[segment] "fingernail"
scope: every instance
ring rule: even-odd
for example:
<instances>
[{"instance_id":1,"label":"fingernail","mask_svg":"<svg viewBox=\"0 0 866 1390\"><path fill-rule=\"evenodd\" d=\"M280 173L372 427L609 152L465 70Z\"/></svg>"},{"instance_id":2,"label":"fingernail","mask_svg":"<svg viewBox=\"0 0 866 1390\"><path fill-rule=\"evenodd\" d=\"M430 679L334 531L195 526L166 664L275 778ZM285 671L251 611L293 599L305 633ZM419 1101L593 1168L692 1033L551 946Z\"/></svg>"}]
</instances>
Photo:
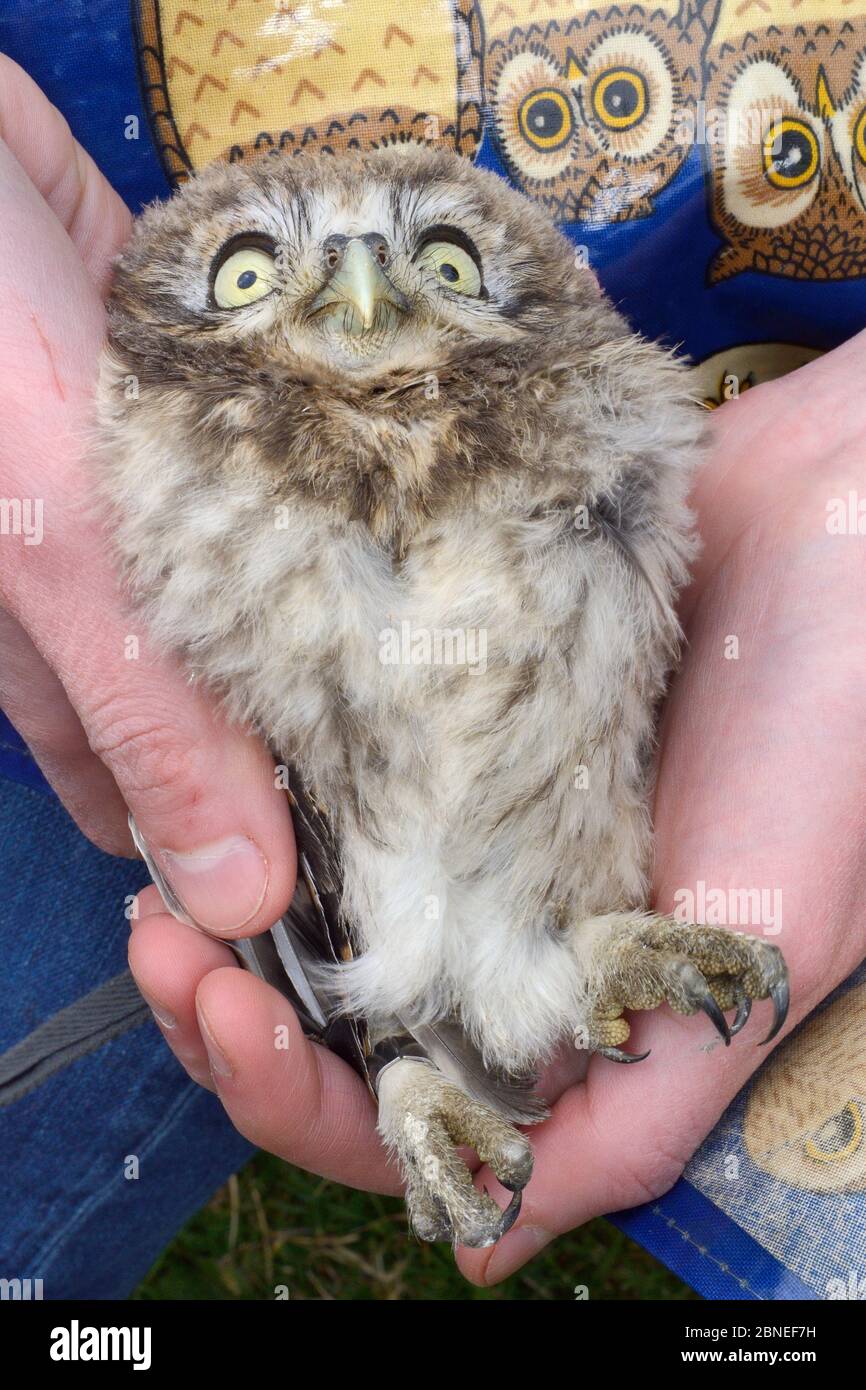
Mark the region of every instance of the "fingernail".
<instances>
[{"instance_id":1,"label":"fingernail","mask_svg":"<svg viewBox=\"0 0 866 1390\"><path fill-rule=\"evenodd\" d=\"M243 836L234 836L187 852L162 850L159 857L171 887L190 918L204 929L218 933L228 933L241 929L255 914L264 899L269 878L267 861L253 842Z\"/></svg>"},{"instance_id":2,"label":"fingernail","mask_svg":"<svg viewBox=\"0 0 866 1390\"><path fill-rule=\"evenodd\" d=\"M197 1007L197 1014L203 1040L205 1044L212 1073L219 1076L231 1077L232 1069L216 1041L211 1031L203 1012Z\"/></svg>"},{"instance_id":3,"label":"fingernail","mask_svg":"<svg viewBox=\"0 0 866 1390\"><path fill-rule=\"evenodd\" d=\"M164 1028L170 1030L176 1027L177 1021L175 1017L166 1009L161 1005L157 1004L147 996L143 996L151 1011L158 1023Z\"/></svg>"},{"instance_id":4,"label":"fingernail","mask_svg":"<svg viewBox=\"0 0 866 1390\"><path fill-rule=\"evenodd\" d=\"M552 1234L542 1228L530 1225L516 1229L504 1237L496 1246L486 1268L485 1283L489 1285L510 1275L532 1258L553 1239Z\"/></svg>"}]
</instances>

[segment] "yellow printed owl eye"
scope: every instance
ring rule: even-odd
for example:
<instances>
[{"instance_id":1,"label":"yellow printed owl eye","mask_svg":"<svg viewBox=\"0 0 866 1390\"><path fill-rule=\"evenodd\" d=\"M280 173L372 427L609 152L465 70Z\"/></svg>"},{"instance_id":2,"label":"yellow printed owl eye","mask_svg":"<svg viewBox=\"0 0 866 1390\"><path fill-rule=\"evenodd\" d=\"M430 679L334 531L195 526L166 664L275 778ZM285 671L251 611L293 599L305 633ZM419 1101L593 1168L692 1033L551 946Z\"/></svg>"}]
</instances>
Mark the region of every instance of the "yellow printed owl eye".
<instances>
[{"instance_id":1,"label":"yellow printed owl eye","mask_svg":"<svg viewBox=\"0 0 866 1390\"><path fill-rule=\"evenodd\" d=\"M226 309L243 307L263 298L271 292L274 286L275 255L263 245L250 243L238 246L218 259L212 285L213 300L218 307Z\"/></svg>"},{"instance_id":2,"label":"yellow printed owl eye","mask_svg":"<svg viewBox=\"0 0 866 1390\"><path fill-rule=\"evenodd\" d=\"M563 93L552 87L533 90L520 103L517 114L518 126L523 138L535 149L545 151L558 149L572 136L574 121L571 105Z\"/></svg>"},{"instance_id":3,"label":"yellow printed owl eye","mask_svg":"<svg viewBox=\"0 0 866 1390\"><path fill-rule=\"evenodd\" d=\"M860 1146L863 1137L862 1114L859 1105L850 1101L844 1108L834 1115L811 1137L806 1141L805 1148L808 1157L822 1163L835 1163L843 1160L855 1153Z\"/></svg>"},{"instance_id":4,"label":"yellow printed owl eye","mask_svg":"<svg viewBox=\"0 0 866 1390\"><path fill-rule=\"evenodd\" d=\"M866 108L864 108L857 120L854 131L854 147L860 161L866 164Z\"/></svg>"},{"instance_id":5,"label":"yellow printed owl eye","mask_svg":"<svg viewBox=\"0 0 866 1390\"><path fill-rule=\"evenodd\" d=\"M640 73L633 69L618 67L606 72L595 80L591 92L591 103L594 114L606 128L617 131L631 129L643 120L648 110L648 93L646 81Z\"/></svg>"},{"instance_id":6,"label":"yellow printed owl eye","mask_svg":"<svg viewBox=\"0 0 866 1390\"><path fill-rule=\"evenodd\" d=\"M793 117L785 117L770 126L764 138L763 147L763 163L765 176L772 186L779 189L798 189L803 187L815 177L819 169L820 151L817 137L811 126L804 121Z\"/></svg>"},{"instance_id":7,"label":"yellow printed owl eye","mask_svg":"<svg viewBox=\"0 0 866 1390\"><path fill-rule=\"evenodd\" d=\"M479 267L472 255L464 248L451 241L430 241L423 246L416 259L418 264L432 272L444 286L455 293L477 297L482 291L482 279Z\"/></svg>"}]
</instances>

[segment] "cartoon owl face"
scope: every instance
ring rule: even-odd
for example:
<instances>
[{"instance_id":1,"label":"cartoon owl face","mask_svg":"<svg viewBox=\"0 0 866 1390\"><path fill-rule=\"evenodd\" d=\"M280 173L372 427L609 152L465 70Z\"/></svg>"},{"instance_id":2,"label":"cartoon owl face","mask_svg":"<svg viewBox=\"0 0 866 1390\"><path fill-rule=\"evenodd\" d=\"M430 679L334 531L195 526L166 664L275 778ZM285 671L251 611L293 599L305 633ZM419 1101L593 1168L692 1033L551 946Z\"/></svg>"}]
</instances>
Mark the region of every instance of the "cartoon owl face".
<instances>
[{"instance_id":1,"label":"cartoon owl face","mask_svg":"<svg viewBox=\"0 0 866 1390\"><path fill-rule=\"evenodd\" d=\"M712 217L726 243L710 267L711 284L746 269L804 279L843 279L864 274L866 264L866 19L850 15L851 6L824 2L820 22L804 23L819 0L800 0L797 23L735 35L723 11L707 60L708 151L712 181Z\"/></svg>"},{"instance_id":2,"label":"cartoon owl face","mask_svg":"<svg viewBox=\"0 0 866 1390\"><path fill-rule=\"evenodd\" d=\"M524 192L544 205L555 219L607 224L651 213L655 195L671 181L689 151L681 116L697 103L701 80L700 50L717 3L593 8L589 0L554 0L545 8L563 11L543 24L532 22L536 0L515 7L500 0L486 0L485 90L495 136L511 177Z\"/></svg>"},{"instance_id":3,"label":"cartoon owl face","mask_svg":"<svg viewBox=\"0 0 866 1390\"><path fill-rule=\"evenodd\" d=\"M860 985L842 996L781 1047L758 1076L751 1091L744 1123L744 1136L750 1156L764 1171L796 1187L819 1192L860 1192L866 1190L866 986Z\"/></svg>"}]
</instances>

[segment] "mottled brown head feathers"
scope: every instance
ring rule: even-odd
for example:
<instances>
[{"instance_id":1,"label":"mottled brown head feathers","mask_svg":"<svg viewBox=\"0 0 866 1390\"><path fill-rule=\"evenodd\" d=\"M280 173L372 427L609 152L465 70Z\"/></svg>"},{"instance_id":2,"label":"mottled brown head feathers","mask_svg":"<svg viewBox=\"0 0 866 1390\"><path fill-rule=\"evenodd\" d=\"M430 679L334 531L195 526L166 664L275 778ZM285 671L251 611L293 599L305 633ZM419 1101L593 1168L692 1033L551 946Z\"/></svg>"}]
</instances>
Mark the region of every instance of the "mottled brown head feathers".
<instances>
[{"instance_id":1,"label":"mottled brown head feathers","mask_svg":"<svg viewBox=\"0 0 866 1390\"><path fill-rule=\"evenodd\" d=\"M158 395L164 427L214 447L200 456L225 461L225 441L233 442L233 466L268 472L277 498L300 493L365 524L399 549L414 525L503 468L514 471L515 438L542 435L554 378L589 361L596 346L627 337L627 327L601 297L594 275L576 262L575 249L540 211L496 177L445 151L403 146L354 157L304 156L207 169L169 201L146 209L119 264L110 310L109 347L118 381L134 376L140 392L134 409L146 412L148 394ZM323 332L311 308L328 277L327 242L334 236L382 237L384 270L405 302L406 309L357 337ZM213 268L222 248L246 237L265 238L277 250L272 293L250 306L225 310L213 302ZM478 296L456 295L446 283L433 285L417 264L418 248L441 226L454 242L472 247L484 285Z\"/></svg>"}]
</instances>

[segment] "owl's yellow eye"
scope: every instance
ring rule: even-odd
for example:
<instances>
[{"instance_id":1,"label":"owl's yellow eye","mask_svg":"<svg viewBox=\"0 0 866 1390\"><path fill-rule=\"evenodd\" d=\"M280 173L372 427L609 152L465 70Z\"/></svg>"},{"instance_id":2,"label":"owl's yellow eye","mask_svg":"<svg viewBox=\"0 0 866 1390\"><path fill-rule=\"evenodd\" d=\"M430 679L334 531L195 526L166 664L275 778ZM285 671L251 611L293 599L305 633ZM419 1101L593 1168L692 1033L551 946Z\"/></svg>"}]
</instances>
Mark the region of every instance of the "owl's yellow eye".
<instances>
[{"instance_id":1,"label":"owl's yellow eye","mask_svg":"<svg viewBox=\"0 0 866 1390\"><path fill-rule=\"evenodd\" d=\"M571 105L563 93L552 87L532 91L521 101L517 114L518 126L525 140L534 148L540 150L554 150L563 145L572 135L574 122Z\"/></svg>"},{"instance_id":2,"label":"owl's yellow eye","mask_svg":"<svg viewBox=\"0 0 866 1390\"><path fill-rule=\"evenodd\" d=\"M214 277L212 290L215 303L220 308L238 308L253 303L269 294L274 286L275 256L261 245L247 244L239 247L226 256L219 266Z\"/></svg>"},{"instance_id":3,"label":"owl's yellow eye","mask_svg":"<svg viewBox=\"0 0 866 1390\"><path fill-rule=\"evenodd\" d=\"M431 241L423 246L416 259L418 264L434 273L443 286L456 293L478 297L482 288L481 272L473 257L462 247L450 241Z\"/></svg>"},{"instance_id":4,"label":"owl's yellow eye","mask_svg":"<svg viewBox=\"0 0 866 1390\"><path fill-rule=\"evenodd\" d=\"M817 174L820 160L820 151L817 137L811 126L804 121L793 117L786 117L770 125L763 142L763 164L765 176L772 186L779 189L799 189L809 183Z\"/></svg>"},{"instance_id":5,"label":"owl's yellow eye","mask_svg":"<svg viewBox=\"0 0 866 1390\"><path fill-rule=\"evenodd\" d=\"M864 108L857 120L854 131L854 147L857 155L861 162L866 163L866 108Z\"/></svg>"},{"instance_id":6,"label":"owl's yellow eye","mask_svg":"<svg viewBox=\"0 0 866 1390\"><path fill-rule=\"evenodd\" d=\"M850 1157L860 1146L863 1136L862 1115L859 1105L850 1101L844 1108L830 1118L804 1143L807 1156L821 1163L835 1163Z\"/></svg>"},{"instance_id":7,"label":"owl's yellow eye","mask_svg":"<svg viewBox=\"0 0 866 1390\"><path fill-rule=\"evenodd\" d=\"M618 66L606 72L596 79L591 89L591 102L593 111L598 119L606 128L619 131L631 129L643 120L648 111L648 89L644 77L636 70Z\"/></svg>"}]
</instances>

